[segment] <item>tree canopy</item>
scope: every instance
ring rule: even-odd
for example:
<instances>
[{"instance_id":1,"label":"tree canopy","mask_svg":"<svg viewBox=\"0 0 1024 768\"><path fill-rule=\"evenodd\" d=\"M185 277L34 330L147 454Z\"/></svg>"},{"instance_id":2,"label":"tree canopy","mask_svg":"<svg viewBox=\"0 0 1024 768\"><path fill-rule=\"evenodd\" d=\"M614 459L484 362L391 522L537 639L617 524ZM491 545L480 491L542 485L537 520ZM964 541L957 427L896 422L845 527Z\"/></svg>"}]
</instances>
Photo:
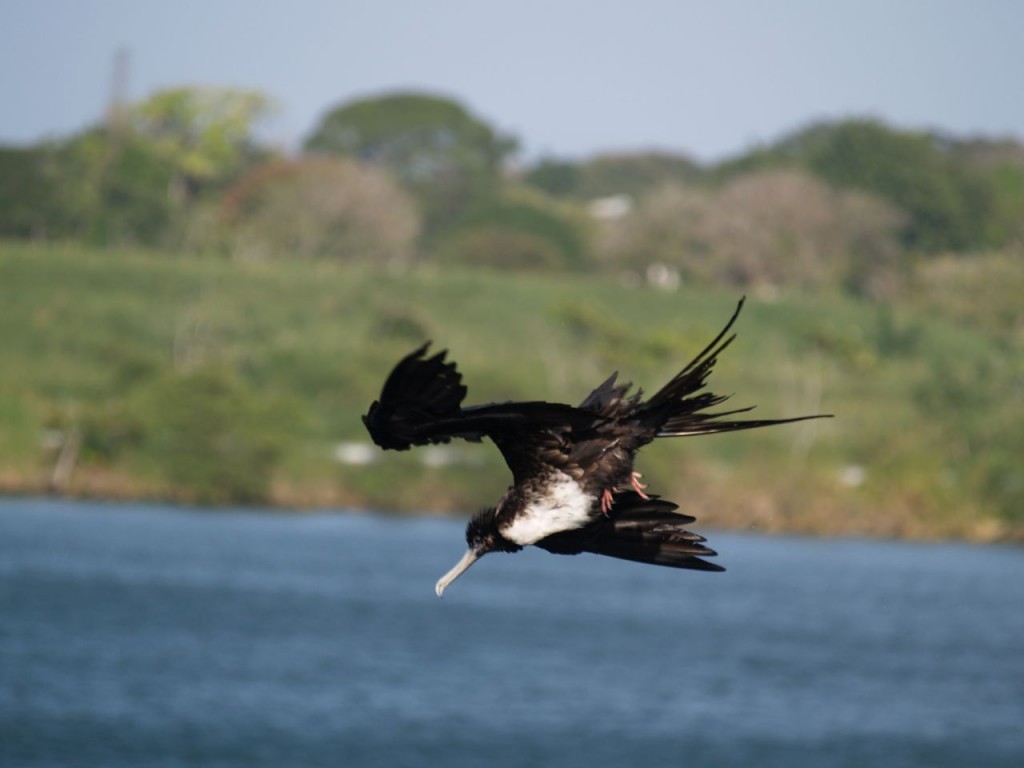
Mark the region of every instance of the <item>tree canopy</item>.
<instances>
[{"instance_id":1,"label":"tree canopy","mask_svg":"<svg viewBox=\"0 0 1024 768\"><path fill-rule=\"evenodd\" d=\"M908 214L903 234L904 245L913 250L930 253L1000 247L1024 235L1021 212L1024 201L1024 165L1019 144L953 140L934 133L900 130L876 120L852 119L831 123L819 123L800 130L767 147L762 147L721 165L715 173L722 180L764 169L788 165L803 167L835 187L871 193Z\"/></svg>"},{"instance_id":2,"label":"tree canopy","mask_svg":"<svg viewBox=\"0 0 1024 768\"><path fill-rule=\"evenodd\" d=\"M304 154L284 159L259 141L255 129L271 101L258 92L228 88L174 87L111 111L103 121L73 136L32 147L0 148L0 236L40 239L73 238L100 245L135 244L250 254L361 257L391 262L424 259L514 268L606 268L644 272L651 264L676 265L688 280L783 284L827 284L876 297L887 294L913 260L1014 248L1024 240L1024 145L1013 139L951 137L896 128L875 120L854 119L814 124L727 162L704 167L682 154L660 151L607 153L576 160L548 156L516 172L507 165L517 142L453 99L429 93L398 92L353 100L330 109L306 139Z\"/></svg>"},{"instance_id":3,"label":"tree canopy","mask_svg":"<svg viewBox=\"0 0 1024 768\"><path fill-rule=\"evenodd\" d=\"M136 244L181 246L188 238L196 203L218 194L251 164L268 155L253 136L256 123L269 109L269 100L259 93L226 88L174 88L158 92L137 103L116 109L102 122L66 139L34 147L0 152L0 233L23 236L82 239L93 244Z\"/></svg>"},{"instance_id":4,"label":"tree canopy","mask_svg":"<svg viewBox=\"0 0 1024 768\"><path fill-rule=\"evenodd\" d=\"M429 233L433 233L454 221L473 205L494 195L500 181L503 162L516 149L516 141L501 134L456 102L446 98L418 93L400 93L346 103L328 112L305 142L305 150L315 153L333 153L351 156L363 162L386 167L419 198Z\"/></svg>"},{"instance_id":5,"label":"tree canopy","mask_svg":"<svg viewBox=\"0 0 1024 768\"><path fill-rule=\"evenodd\" d=\"M666 183L691 184L703 179L704 171L697 163L682 155L657 151L600 154L577 163L551 158L544 158L525 173L525 181L552 195L588 199L617 195L627 195L637 198Z\"/></svg>"},{"instance_id":6,"label":"tree canopy","mask_svg":"<svg viewBox=\"0 0 1024 768\"><path fill-rule=\"evenodd\" d=\"M222 210L223 218L230 231L230 242L233 255L241 259L280 258L329 258L352 261L402 262L411 260L420 225L418 211L409 194L399 187L388 172L342 157L312 157L299 160L278 160L256 167L226 193Z\"/></svg>"},{"instance_id":7,"label":"tree canopy","mask_svg":"<svg viewBox=\"0 0 1024 768\"><path fill-rule=\"evenodd\" d=\"M242 170L248 160L258 153L252 135L254 124L270 110L270 101L260 92L225 88L194 88L182 87L160 91L130 108L127 114L131 133L146 140L154 153L168 163L177 181L191 186L230 178ZM187 190L178 190L178 194L187 194Z\"/></svg>"}]
</instances>

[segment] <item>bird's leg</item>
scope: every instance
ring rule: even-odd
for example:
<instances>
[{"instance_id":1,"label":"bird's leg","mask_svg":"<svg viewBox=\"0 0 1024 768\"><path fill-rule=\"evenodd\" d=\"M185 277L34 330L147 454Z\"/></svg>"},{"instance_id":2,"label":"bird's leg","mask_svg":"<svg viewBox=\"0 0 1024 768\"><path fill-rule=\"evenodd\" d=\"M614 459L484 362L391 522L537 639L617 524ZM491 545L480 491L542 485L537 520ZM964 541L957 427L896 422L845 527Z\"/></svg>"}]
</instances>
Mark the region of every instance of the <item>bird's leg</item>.
<instances>
[{"instance_id":1,"label":"bird's leg","mask_svg":"<svg viewBox=\"0 0 1024 768\"><path fill-rule=\"evenodd\" d=\"M631 473L631 478L630 482L632 487L642 499L648 500L650 497L643 492L648 486L645 484L640 482L641 474L635 471Z\"/></svg>"},{"instance_id":2,"label":"bird's leg","mask_svg":"<svg viewBox=\"0 0 1024 768\"><path fill-rule=\"evenodd\" d=\"M602 491L600 499L601 512L607 516L613 505L613 493L607 488Z\"/></svg>"}]
</instances>

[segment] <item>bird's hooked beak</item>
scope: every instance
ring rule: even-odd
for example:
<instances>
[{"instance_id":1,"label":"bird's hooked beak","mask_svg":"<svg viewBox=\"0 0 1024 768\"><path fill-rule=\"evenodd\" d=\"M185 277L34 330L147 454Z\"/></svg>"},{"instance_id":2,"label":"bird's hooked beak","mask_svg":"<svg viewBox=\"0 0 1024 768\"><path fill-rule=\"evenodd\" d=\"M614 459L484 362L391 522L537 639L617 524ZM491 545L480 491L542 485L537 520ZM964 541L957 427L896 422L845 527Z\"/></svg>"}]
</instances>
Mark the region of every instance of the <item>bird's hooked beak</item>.
<instances>
[{"instance_id":1,"label":"bird's hooked beak","mask_svg":"<svg viewBox=\"0 0 1024 768\"><path fill-rule=\"evenodd\" d=\"M481 552L471 547L463 556L456 565L438 580L435 587L435 592L439 598L443 596L443 593L448 586L465 571L481 556Z\"/></svg>"}]
</instances>

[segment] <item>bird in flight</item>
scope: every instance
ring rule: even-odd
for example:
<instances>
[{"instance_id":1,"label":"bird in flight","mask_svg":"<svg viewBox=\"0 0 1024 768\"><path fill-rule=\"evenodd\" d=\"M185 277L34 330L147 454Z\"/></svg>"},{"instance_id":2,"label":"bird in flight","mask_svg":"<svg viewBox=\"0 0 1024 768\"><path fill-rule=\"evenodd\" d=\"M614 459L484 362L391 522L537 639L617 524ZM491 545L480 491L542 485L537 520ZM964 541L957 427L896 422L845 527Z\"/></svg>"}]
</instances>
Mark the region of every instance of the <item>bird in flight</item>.
<instances>
[{"instance_id":1,"label":"bird in flight","mask_svg":"<svg viewBox=\"0 0 1024 768\"><path fill-rule=\"evenodd\" d=\"M380 397L362 418L373 441L384 450L406 450L413 446L446 443L455 437L479 443L486 436L498 447L512 473L513 483L496 505L474 516L466 527L467 552L458 563L436 583L438 596L482 555L496 551L515 552L530 544L561 555L588 552L672 567L716 571L725 570L699 558L716 554L702 543L705 539L682 528L695 519L677 512L675 504L648 494L633 467L638 450L656 438L720 433L829 417L825 414L778 419L736 419L753 408L711 411L729 398L706 390L706 382L719 356L736 338L730 332L744 304L742 298L726 326L696 357L650 398L644 400L641 389L629 394L630 384L618 384L615 372L575 406L541 401L511 402L463 407L467 390L454 362L446 362L446 350L428 356L429 341L399 361L385 381Z\"/></svg>"}]
</instances>

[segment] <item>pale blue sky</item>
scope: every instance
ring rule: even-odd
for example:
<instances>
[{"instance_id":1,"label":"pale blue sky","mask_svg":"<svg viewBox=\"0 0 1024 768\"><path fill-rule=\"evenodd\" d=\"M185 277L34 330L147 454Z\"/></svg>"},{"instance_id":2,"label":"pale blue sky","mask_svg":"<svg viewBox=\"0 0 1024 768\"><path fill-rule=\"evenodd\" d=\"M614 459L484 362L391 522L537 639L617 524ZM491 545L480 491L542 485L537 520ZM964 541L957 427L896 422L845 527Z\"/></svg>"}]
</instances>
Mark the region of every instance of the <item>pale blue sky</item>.
<instances>
[{"instance_id":1,"label":"pale blue sky","mask_svg":"<svg viewBox=\"0 0 1024 768\"><path fill-rule=\"evenodd\" d=\"M541 0L496 3L479 0L163 0L0 0L0 142L19 143L67 135L99 119L109 99L114 56L119 46L130 50L129 98L137 99L160 87L185 84L218 84L260 89L275 99L281 110L264 132L277 142L296 147L326 109L355 96L408 87L451 95L500 129L520 137L527 157L545 153L577 157L602 150L658 148L683 152L705 161L726 157L820 118L870 114L903 127L933 128L959 135L1024 136L1024 3L1013 0L898 0L738 2Z\"/></svg>"}]
</instances>

